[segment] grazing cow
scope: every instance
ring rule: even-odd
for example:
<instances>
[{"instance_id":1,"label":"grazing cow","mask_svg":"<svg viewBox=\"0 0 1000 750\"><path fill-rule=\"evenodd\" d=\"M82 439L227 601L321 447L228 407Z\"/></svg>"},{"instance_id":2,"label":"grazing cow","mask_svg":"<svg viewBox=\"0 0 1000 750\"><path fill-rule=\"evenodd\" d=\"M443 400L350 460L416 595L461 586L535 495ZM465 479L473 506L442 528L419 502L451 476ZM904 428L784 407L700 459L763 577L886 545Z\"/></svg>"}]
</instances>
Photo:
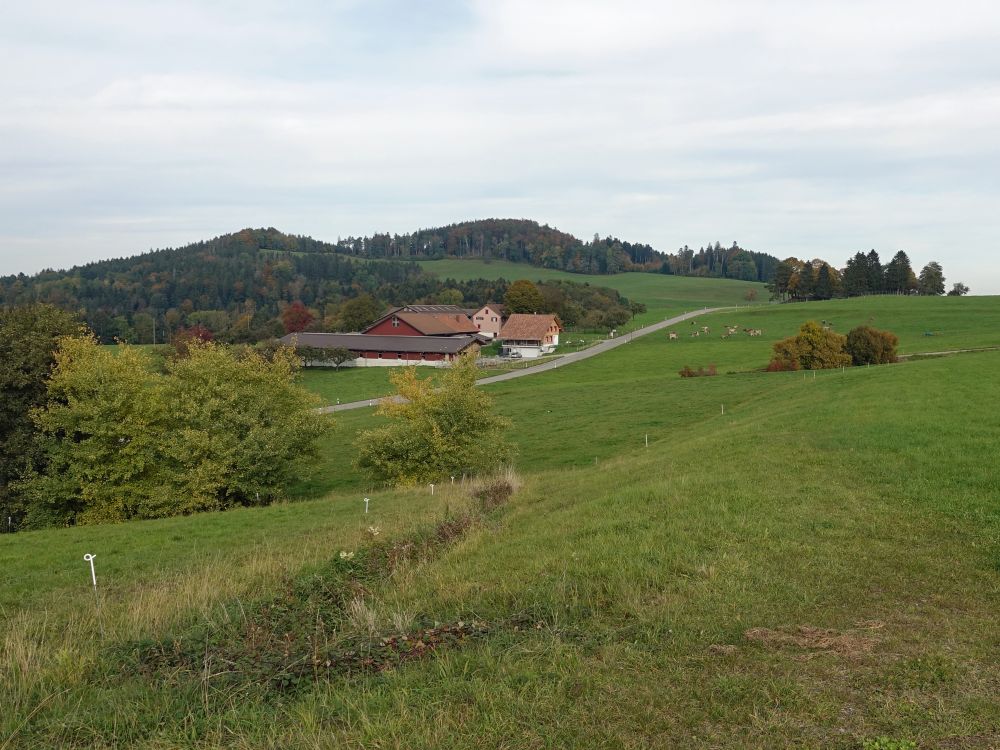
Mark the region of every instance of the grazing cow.
<instances>
[{"instance_id":1,"label":"grazing cow","mask_svg":"<svg viewBox=\"0 0 1000 750\"><path fill-rule=\"evenodd\" d=\"M668 340L677 340L678 338L678 334L674 331L672 331L668 333Z\"/></svg>"},{"instance_id":2,"label":"grazing cow","mask_svg":"<svg viewBox=\"0 0 1000 750\"><path fill-rule=\"evenodd\" d=\"M699 331L692 331L690 334L691 337L697 337L700 335Z\"/></svg>"},{"instance_id":3,"label":"grazing cow","mask_svg":"<svg viewBox=\"0 0 1000 750\"><path fill-rule=\"evenodd\" d=\"M727 340L730 338L730 334L725 334L720 337L723 340Z\"/></svg>"},{"instance_id":4,"label":"grazing cow","mask_svg":"<svg viewBox=\"0 0 1000 750\"><path fill-rule=\"evenodd\" d=\"M710 333L709 332L709 327L707 326L702 326L701 329L702 332L706 334Z\"/></svg>"}]
</instances>

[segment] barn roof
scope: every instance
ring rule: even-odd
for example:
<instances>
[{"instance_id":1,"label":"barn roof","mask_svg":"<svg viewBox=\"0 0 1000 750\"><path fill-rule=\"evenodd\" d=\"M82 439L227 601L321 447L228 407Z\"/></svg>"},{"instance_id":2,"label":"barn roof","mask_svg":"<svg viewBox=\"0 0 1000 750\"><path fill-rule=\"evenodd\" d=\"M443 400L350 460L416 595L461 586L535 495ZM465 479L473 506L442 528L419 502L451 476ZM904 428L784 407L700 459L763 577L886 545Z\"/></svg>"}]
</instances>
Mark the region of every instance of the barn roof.
<instances>
[{"instance_id":1,"label":"barn roof","mask_svg":"<svg viewBox=\"0 0 1000 750\"><path fill-rule=\"evenodd\" d=\"M283 344L290 346L322 348L344 348L353 352L368 351L454 354L462 352L478 339L473 336L453 336L447 337L415 336L373 335L354 333L335 333L303 332L284 336L279 341Z\"/></svg>"},{"instance_id":2,"label":"barn roof","mask_svg":"<svg viewBox=\"0 0 1000 750\"><path fill-rule=\"evenodd\" d=\"M543 340L546 334L550 333L552 326L559 326L554 314L523 314L515 313L510 315L501 330L500 338L507 340Z\"/></svg>"}]
</instances>

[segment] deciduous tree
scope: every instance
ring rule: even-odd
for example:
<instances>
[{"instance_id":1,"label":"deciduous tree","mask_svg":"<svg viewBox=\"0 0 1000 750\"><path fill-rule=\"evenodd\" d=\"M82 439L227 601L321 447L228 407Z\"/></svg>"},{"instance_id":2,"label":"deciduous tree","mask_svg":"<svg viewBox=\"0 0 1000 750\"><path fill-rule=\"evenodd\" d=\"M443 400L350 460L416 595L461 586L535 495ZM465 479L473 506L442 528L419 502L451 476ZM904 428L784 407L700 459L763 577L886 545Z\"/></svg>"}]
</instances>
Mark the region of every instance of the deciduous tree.
<instances>
[{"instance_id":1,"label":"deciduous tree","mask_svg":"<svg viewBox=\"0 0 1000 750\"><path fill-rule=\"evenodd\" d=\"M921 294L928 295L942 295L945 291L945 282L941 265L935 261L931 261L921 269L919 280L919 289Z\"/></svg>"},{"instance_id":2,"label":"deciduous tree","mask_svg":"<svg viewBox=\"0 0 1000 750\"><path fill-rule=\"evenodd\" d=\"M390 378L397 391L398 398L383 401L378 412L390 419L390 425L362 432L357 440L358 454L357 465L374 479L395 485L409 485L443 480L449 475L486 472L510 460L515 451L505 437L511 421L494 413L491 396L475 386L477 370L473 357L458 358L436 383L430 379L419 379L413 367L403 368L391 374Z\"/></svg>"},{"instance_id":3,"label":"deciduous tree","mask_svg":"<svg viewBox=\"0 0 1000 750\"><path fill-rule=\"evenodd\" d=\"M848 332L845 347L854 365L883 364L895 362L898 343L898 337L892 332L879 330L868 326L859 326Z\"/></svg>"},{"instance_id":4,"label":"deciduous tree","mask_svg":"<svg viewBox=\"0 0 1000 750\"><path fill-rule=\"evenodd\" d=\"M93 338L61 338L46 407L35 414L47 458L46 466L22 483L27 499L27 524L35 527L59 523L95 523L157 517L266 502L280 495L298 460L309 456L317 436L327 428L326 418L314 412L316 399L292 382L298 359L289 348L279 349L268 359L251 350L237 351L209 342L189 341L187 357L169 360L166 374L155 373L147 351L123 345L117 354L99 346Z\"/></svg>"},{"instance_id":5,"label":"deciduous tree","mask_svg":"<svg viewBox=\"0 0 1000 750\"><path fill-rule=\"evenodd\" d=\"M314 316L300 300L296 300L286 307L282 312L281 316L283 325L286 333L295 333L303 331L314 321Z\"/></svg>"},{"instance_id":6,"label":"deciduous tree","mask_svg":"<svg viewBox=\"0 0 1000 750\"><path fill-rule=\"evenodd\" d=\"M75 315L46 304L32 304L8 309L0 309L0 509L3 513L0 523L17 525L24 511L23 498L11 484L24 473L40 469L44 456L30 411L44 404L46 397L46 381L51 372L59 339L64 336L83 336L84 328Z\"/></svg>"},{"instance_id":7,"label":"deciduous tree","mask_svg":"<svg viewBox=\"0 0 1000 750\"><path fill-rule=\"evenodd\" d=\"M504 303L508 313L535 313L544 312L544 299L535 284L528 280L519 280L512 283L505 294Z\"/></svg>"},{"instance_id":8,"label":"deciduous tree","mask_svg":"<svg viewBox=\"0 0 1000 750\"><path fill-rule=\"evenodd\" d=\"M846 337L831 330L826 329L815 321L808 321L801 326L797 335L777 342L773 346L773 357L768 370L830 369L850 365L851 357L845 351Z\"/></svg>"}]
</instances>

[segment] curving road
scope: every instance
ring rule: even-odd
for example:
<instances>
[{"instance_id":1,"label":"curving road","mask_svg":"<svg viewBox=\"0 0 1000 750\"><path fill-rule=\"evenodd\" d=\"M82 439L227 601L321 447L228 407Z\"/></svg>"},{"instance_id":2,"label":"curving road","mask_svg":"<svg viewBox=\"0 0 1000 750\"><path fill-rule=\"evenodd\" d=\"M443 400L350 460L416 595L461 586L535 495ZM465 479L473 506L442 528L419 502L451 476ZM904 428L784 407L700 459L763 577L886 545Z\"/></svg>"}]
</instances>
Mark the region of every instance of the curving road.
<instances>
[{"instance_id":1,"label":"curving road","mask_svg":"<svg viewBox=\"0 0 1000 750\"><path fill-rule=\"evenodd\" d=\"M599 355L615 348L629 343L632 339L662 330L699 316L736 308L730 307L718 307L716 308L706 308L666 319L613 339L608 339L581 351L563 355L557 359L529 368L507 372L502 374L479 379L476 385L485 385L537 374L565 367L575 362ZM325 413L350 410L374 406L387 396L375 399L352 402L324 407L318 411Z\"/></svg>"}]
</instances>

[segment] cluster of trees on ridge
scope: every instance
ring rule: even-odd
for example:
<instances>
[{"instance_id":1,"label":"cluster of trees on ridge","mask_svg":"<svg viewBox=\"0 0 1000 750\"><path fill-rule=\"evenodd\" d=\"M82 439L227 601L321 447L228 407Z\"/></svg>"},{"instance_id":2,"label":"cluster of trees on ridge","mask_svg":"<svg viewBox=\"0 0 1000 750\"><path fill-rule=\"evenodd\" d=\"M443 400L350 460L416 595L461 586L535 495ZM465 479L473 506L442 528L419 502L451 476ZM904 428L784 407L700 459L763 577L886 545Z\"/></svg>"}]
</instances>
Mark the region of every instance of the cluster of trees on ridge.
<instances>
[{"instance_id":1,"label":"cluster of trees on ridge","mask_svg":"<svg viewBox=\"0 0 1000 750\"><path fill-rule=\"evenodd\" d=\"M603 238L596 234L591 241L585 242L572 235L534 221L521 219L484 219L402 234L377 233L367 237L350 237L338 240L337 246L341 251L360 258L413 259L469 258L504 260L575 273L606 274L633 271L765 281L770 279L778 262L775 256L743 249L736 243L726 249L718 242L710 243L696 251L685 245L674 254L661 252L644 243L633 243L610 236Z\"/></svg>"},{"instance_id":2,"label":"cluster of trees on ridge","mask_svg":"<svg viewBox=\"0 0 1000 750\"><path fill-rule=\"evenodd\" d=\"M0 308L41 302L79 313L101 342L163 343L189 329L210 332L212 339L233 343L252 343L311 326L324 330L357 331L390 306L421 302L473 306L503 300L508 284L505 279L456 281L426 273L414 262L367 260L347 257L330 244L284 234L273 229L243 231L177 249L153 251L136 257L92 263L63 272L47 271L33 276L19 275L0 278ZM574 304L560 311L566 324L598 328L616 324L600 322L602 308L607 306L610 317L621 317L620 305L629 308L629 302L612 290L590 287L570 293L570 285L562 284L562 295L571 297Z\"/></svg>"},{"instance_id":3,"label":"cluster of trees on ridge","mask_svg":"<svg viewBox=\"0 0 1000 750\"><path fill-rule=\"evenodd\" d=\"M867 253L859 252L849 259L845 268L839 270L819 258L811 261L788 258L778 264L773 278L767 286L774 300L816 300L877 294L906 294L941 295L945 293L945 281L942 266L935 261L927 262L918 275L914 273L908 255L903 251L898 251L889 263L883 266L877 252L873 249ZM948 293L951 297L968 294L968 287L957 282Z\"/></svg>"}]
</instances>

